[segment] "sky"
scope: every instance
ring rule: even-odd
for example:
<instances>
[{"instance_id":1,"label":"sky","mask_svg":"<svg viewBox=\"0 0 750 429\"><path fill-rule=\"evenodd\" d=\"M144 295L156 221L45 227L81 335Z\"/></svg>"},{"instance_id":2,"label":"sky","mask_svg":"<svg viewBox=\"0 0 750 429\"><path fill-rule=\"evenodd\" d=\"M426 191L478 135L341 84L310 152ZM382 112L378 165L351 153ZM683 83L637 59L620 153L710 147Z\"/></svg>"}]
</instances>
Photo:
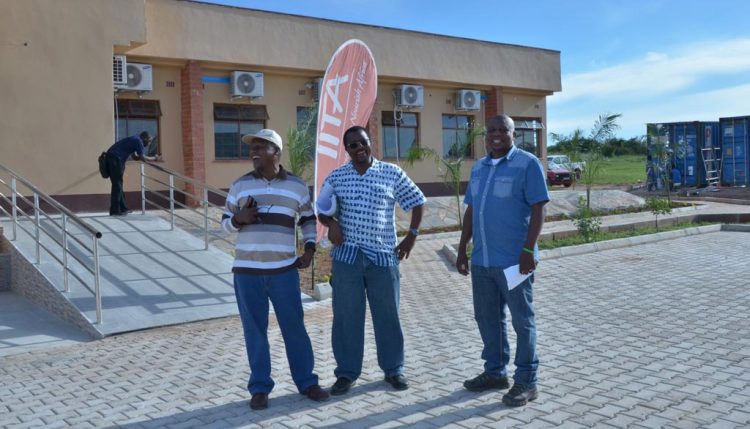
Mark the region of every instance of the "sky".
<instances>
[{"instance_id":1,"label":"sky","mask_svg":"<svg viewBox=\"0 0 750 429\"><path fill-rule=\"evenodd\" d=\"M535 1L479 0L448 1L440 0L378 0L371 2L359 0L213 0L208 2L315 17L556 50L561 52L562 90L548 98L547 132L565 135L580 127L587 134L600 114L620 113L618 137L629 138L645 135L645 123L689 121L715 121L722 117L750 115L750 0L539 0Z\"/></svg>"}]
</instances>

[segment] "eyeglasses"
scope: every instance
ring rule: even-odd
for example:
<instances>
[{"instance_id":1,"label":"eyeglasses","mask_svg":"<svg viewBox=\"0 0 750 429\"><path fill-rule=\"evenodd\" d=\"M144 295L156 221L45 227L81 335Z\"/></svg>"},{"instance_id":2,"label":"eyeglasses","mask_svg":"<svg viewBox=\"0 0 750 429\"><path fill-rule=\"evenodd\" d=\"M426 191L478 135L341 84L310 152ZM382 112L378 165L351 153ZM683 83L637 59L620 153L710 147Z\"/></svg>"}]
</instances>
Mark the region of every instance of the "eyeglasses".
<instances>
[{"instance_id":1,"label":"eyeglasses","mask_svg":"<svg viewBox=\"0 0 750 429\"><path fill-rule=\"evenodd\" d=\"M365 147L370 145L368 144L370 144L369 140L356 140L358 141L353 141L345 145L346 149L352 150L356 149L361 146Z\"/></svg>"}]
</instances>

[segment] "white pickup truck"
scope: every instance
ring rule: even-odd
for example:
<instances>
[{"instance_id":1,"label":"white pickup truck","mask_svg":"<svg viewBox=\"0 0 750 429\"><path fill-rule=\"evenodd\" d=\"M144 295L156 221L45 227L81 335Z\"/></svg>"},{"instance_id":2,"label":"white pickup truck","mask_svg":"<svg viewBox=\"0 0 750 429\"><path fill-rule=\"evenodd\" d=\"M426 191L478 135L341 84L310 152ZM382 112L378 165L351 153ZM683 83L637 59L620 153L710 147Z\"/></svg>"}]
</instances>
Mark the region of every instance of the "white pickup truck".
<instances>
[{"instance_id":1,"label":"white pickup truck","mask_svg":"<svg viewBox=\"0 0 750 429\"><path fill-rule=\"evenodd\" d=\"M567 155L551 154L547 154L547 160L548 164L552 163L563 166L573 173L577 179L580 178L582 172L585 168L585 162L571 162Z\"/></svg>"}]
</instances>

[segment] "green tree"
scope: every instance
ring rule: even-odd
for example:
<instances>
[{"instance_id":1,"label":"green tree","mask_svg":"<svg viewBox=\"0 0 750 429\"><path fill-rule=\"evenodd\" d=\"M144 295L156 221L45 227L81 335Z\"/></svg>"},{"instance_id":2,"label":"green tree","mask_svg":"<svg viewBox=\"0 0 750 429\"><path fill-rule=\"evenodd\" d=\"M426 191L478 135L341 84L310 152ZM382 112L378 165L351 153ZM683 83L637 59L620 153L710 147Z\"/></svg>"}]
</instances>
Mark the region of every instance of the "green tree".
<instances>
[{"instance_id":1,"label":"green tree","mask_svg":"<svg viewBox=\"0 0 750 429\"><path fill-rule=\"evenodd\" d=\"M406 161L407 165L413 166L416 161L426 158L430 158L434 161L442 175L444 182L451 190L455 196L456 202L457 216L460 228L462 229L462 223L460 193L460 188L462 173L462 168L465 157L474 143L477 137L485 135L486 129L484 126L471 124L466 130L465 139L460 139L450 148L448 157L444 157L437 153L434 149L425 147L412 146L408 154Z\"/></svg>"},{"instance_id":2,"label":"green tree","mask_svg":"<svg viewBox=\"0 0 750 429\"><path fill-rule=\"evenodd\" d=\"M571 152L567 155L572 159L577 158L585 162L585 167L581 174L579 181L585 185L586 189L586 207L590 209L590 199L591 189L600 172L602 163L602 157L601 148L613 135L616 130L620 128L616 121L623 115L619 114L606 113L600 115L586 138L583 137L583 131L579 129L574 130L569 136L563 136L553 133L552 138L560 144L562 142L569 146L570 150L580 150L580 157L578 152Z\"/></svg>"},{"instance_id":3,"label":"green tree","mask_svg":"<svg viewBox=\"0 0 750 429\"><path fill-rule=\"evenodd\" d=\"M287 132L285 150L289 156L289 172L302 178L307 182L311 182L313 172L311 168L314 159L315 151L315 133L317 121L317 116L318 106L316 102L310 108L306 109L304 115L295 127L290 127Z\"/></svg>"},{"instance_id":4,"label":"green tree","mask_svg":"<svg viewBox=\"0 0 750 429\"><path fill-rule=\"evenodd\" d=\"M659 228L658 223L658 215L666 215L672 213L671 201L661 198L656 197L652 197L647 199L646 205L655 216L655 224L657 232Z\"/></svg>"},{"instance_id":5,"label":"green tree","mask_svg":"<svg viewBox=\"0 0 750 429\"><path fill-rule=\"evenodd\" d=\"M662 179L664 185L665 197L671 207L671 169L672 151L669 147L667 137L661 134L660 124L656 126L649 126L647 129L648 133L647 137L652 150L651 149L652 160L657 176Z\"/></svg>"}]
</instances>

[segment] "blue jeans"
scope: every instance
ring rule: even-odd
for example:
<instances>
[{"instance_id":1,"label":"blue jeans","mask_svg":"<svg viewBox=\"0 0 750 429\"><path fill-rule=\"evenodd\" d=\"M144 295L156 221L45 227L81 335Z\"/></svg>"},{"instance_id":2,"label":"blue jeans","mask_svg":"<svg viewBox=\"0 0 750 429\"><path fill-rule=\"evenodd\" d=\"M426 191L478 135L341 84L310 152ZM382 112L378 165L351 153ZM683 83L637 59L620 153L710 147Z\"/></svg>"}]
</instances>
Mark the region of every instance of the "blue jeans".
<instances>
[{"instance_id":1,"label":"blue jeans","mask_svg":"<svg viewBox=\"0 0 750 429\"><path fill-rule=\"evenodd\" d=\"M355 381L361 373L364 349L364 338L366 307L366 300L369 302L373 323L377 352L378 364L387 377L403 373L404 353L404 341L398 313L400 296L400 275L398 266L381 267L376 265L359 250L354 265L333 260L331 282L333 294L333 311L332 346L337 365L335 372L336 377L344 377Z\"/></svg>"},{"instance_id":2,"label":"blue jeans","mask_svg":"<svg viewBox=\"0 0 750 429\"><path fill-rule=\"evenodd\" d=\"M534 315L532 289L533 275L509 292L502 268L496 267L488 268L472 264L471 271L475 317L484 346L482 356L485 361L485 372L495 376L507 376L510 350L508 339L505 306L509 308L512 319L512 324L517 336L516 354L514 362L516 369L513 379L515 383L534 386L537 381L538 357L536 353L536 329Z\"/></svg>"},{"instance_id":3,"label":"blue jeans","mask_svg":"<svg viewBox=\"0 0 750 429\"><path fill-rule=\"evenodd\" d=\"M251 394L271 392L275 384L271 377L270 353L267 333L269 310L269 298L273 306L285 345L287 357L294 382L300 392L313 385L318 383L318 377L313 373L314 361L312 346L304 325L304 315L301 301L299 283L299 272L295 269L283 273L268 275L234 273L234 289L242 323L251 374L248 384L248 390Z\"/></svg>"}]
</instances>

